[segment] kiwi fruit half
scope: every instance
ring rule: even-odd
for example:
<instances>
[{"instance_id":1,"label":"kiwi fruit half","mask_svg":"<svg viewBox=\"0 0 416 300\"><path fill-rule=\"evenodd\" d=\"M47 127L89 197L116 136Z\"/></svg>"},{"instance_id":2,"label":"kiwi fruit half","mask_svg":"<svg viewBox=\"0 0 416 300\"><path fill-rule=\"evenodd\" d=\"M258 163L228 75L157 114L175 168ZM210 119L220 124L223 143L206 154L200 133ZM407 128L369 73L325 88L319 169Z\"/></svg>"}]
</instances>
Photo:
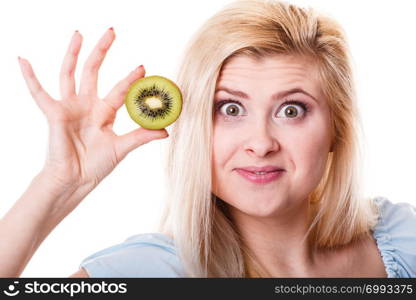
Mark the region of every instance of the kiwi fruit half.
<instances>
[{"instance_id":1,"label":"kiwi fruit half","mask_svg":"<svg viewBox=\"0 0 416 300\"><path fill-rule=\"evenodd\" d=\"M180 90L174 82L167 78L157 75L142 78L135 81L130 87L125 100L125 104L130 117L143 128L152 129L162 129L176 121L180 114L182 109L182 95Z\"/></svg>"}]
</instances>

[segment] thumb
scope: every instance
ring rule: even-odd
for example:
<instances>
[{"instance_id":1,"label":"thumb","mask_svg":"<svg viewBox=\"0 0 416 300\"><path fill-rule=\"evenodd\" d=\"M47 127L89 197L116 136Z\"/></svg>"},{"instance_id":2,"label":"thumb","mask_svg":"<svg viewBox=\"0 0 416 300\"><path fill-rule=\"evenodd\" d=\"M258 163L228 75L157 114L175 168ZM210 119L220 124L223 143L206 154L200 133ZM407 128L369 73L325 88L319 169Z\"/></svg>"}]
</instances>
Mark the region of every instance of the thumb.
<instances>
[{"instance_id":1,"label":"thumb","mask_svg":"<svg viewBox=\"0 0 416 300\"><path fill-rule=\"evenodd\" d=\"M151 141L156 139L160 139L165 138L169 136L166 129L156 130L151 130L143 128L139 128L128 133L117 137L116 141L116 145L117 153L120 157L118 157L118 161L120 161L130 152L138 147Z\"/></svg>"}]
</instances>

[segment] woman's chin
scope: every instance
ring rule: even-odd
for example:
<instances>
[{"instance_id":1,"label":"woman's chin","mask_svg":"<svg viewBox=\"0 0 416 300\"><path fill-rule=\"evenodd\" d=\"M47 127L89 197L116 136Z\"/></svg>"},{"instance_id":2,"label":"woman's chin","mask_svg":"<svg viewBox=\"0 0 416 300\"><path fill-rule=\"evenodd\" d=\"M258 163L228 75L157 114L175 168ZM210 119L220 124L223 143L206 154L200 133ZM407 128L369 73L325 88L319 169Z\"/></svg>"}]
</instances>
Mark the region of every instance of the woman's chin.
<instances>
[{"instance_id":1,"label":"woman's chin","mask_svg":"<svg viewBox=\"0 0 416 300\"><path fill-rule=\"evenodd\" d=\"M273 199L269 199L265 198L261 199L257 199L257 201L247 199L245 200L239 199L240 204L234 207L235 212L249 216L255 218L274 218L286 213L292 205L285 199L281 199L274 197Z\"/></svg>"}]
</instances>

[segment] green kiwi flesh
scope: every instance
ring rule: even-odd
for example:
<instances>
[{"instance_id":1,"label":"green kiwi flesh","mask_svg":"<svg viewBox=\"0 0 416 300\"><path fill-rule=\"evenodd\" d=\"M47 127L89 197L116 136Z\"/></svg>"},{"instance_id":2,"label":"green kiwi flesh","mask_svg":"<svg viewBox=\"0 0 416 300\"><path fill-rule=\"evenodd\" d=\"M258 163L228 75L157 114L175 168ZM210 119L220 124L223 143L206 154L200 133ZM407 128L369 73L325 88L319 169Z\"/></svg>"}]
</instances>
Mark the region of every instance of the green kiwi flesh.
<instances>
[{"instance_id":1,"label":"green kiwi flesh","mask_svg":"<svg viewBox=\"0 0 416 300\"><path fill-rule=\"evenodd\" d=\"M176 121L180 114L182 109L182 95L180 90L174 82L162 76L155 75L142 78L135 81L130 87L125 99L125 104L130 117L143 128L152 129L162 129Z\"/></svg>"}]
</instances>

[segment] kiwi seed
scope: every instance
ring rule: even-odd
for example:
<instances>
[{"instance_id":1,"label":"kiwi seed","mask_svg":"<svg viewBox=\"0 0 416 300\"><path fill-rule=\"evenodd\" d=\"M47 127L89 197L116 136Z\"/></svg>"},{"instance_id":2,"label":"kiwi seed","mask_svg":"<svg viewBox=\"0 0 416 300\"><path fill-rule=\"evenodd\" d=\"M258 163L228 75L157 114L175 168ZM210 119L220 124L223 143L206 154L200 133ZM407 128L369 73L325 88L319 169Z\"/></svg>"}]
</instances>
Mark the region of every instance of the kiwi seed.
<instances>
[{"instance_id":1,"label":"kiwi seed","mask_svg":"<svg viewBox=\"0 0 416 300\"><path fill-rule=\"evenodd\" d=\"M164 77L155 75L139 79L133 83L130 87L125 100L125 104L130 117L143 128L152 129L162 129L176 121L180 114L182 109L182 95L180 90L174 82Z\"/></svg>"}]
</instances>

